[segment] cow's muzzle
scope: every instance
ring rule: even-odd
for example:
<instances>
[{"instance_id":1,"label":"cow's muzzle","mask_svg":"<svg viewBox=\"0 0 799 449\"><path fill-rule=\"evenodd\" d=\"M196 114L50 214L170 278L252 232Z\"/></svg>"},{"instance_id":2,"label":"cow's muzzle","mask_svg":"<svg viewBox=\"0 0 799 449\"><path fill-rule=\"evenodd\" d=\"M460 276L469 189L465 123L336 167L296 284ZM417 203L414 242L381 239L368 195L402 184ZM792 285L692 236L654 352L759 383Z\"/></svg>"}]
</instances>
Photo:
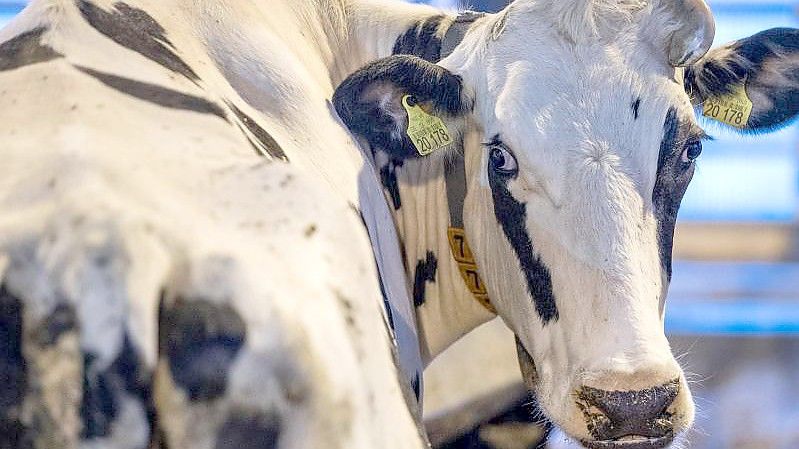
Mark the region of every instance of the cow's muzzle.
<instances>
[{"instance_id":1,"label":"cow's muzzle","mask_svg":"<svg viewBox=\"0 0 799 449\"><path fill-rule=\"evenodd\" d=\"M595 441L582 441L590 449L661 449L666 447L674 440L674 427L671 414L667 411L677 397L680 389L680 383L678 379L663 385L638 391L607 391L583 386L579 391L577 403L585 418L588 429Z\"/></svg>"}]
</instances>

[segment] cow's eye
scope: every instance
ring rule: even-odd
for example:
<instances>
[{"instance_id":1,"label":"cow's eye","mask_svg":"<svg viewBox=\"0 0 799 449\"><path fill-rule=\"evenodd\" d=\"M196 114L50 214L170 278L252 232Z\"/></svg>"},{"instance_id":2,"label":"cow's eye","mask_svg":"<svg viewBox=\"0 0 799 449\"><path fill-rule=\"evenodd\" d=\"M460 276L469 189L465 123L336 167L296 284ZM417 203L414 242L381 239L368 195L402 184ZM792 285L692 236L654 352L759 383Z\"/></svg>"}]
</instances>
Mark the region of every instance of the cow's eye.
<instances>
[{"instance_id":1,"label":"cow's eye","mask_svg":"<svg viewBox=\"0 0 799 449\"><path fill-rule=\"evenodd\" d=\"M694 162L702 153L702 145L701 141L696 141L688 144L685 148L682 155L682 162L689 164Z\"/></svg>"},{"instance_id":2,"label":"cow's eye","mask_svg":"<svg viewBox=\"0 0 799 449\"><path fill-rule=\"evenodd\" d=\"M489 144L489 164L491 169L504 174L514 174L518 171L518 167L516 159L512 153L502 144L496 143Z\"/></svg>"}]
</instances>

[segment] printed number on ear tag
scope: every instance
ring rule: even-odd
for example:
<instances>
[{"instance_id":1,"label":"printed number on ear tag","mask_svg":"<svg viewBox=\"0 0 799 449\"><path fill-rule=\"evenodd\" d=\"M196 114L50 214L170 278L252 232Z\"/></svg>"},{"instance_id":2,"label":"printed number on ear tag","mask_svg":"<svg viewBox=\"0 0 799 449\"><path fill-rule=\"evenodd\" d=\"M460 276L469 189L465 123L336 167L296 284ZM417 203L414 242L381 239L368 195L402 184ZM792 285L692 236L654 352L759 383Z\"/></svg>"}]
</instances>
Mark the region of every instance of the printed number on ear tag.
<instances>
[{"instance_id":1,"label":"printed number on ear tag","mask_svg":"<svg viewBox=\"0 0 799 449\"><path fill-rule=\"evenodd\" d=\"M446 126L440 118L426 113L413 99L412 95L405 95L402 99L402 103L408 115L408 126L407 133L418 153L422 156L427 156L435 151L452 143L452 139Z\"/></svg>"},{"instance_id":2,"label":"printed number on ear tag","mask_svg":"<svg viewBox=\"0 0 799 449\"><path fill-rule=\"evenodd\" d=\"M745 82L735 88L732 93L724 96L714 98L710 98L704 101L703 108L703 115L707 117L727 124L734 127L741 128L745 128L748 124L751 113L754 105L746 94Z\"/></svg>"}]
</instances>

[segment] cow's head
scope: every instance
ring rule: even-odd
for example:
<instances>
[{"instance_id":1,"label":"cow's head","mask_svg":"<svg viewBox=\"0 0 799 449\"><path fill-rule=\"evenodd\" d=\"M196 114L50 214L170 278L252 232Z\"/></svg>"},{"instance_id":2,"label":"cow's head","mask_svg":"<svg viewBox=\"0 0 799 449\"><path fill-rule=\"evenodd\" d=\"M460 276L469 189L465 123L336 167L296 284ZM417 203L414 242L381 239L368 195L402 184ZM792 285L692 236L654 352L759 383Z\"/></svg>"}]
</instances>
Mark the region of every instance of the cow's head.
<instances>
[{"instance_id":1,"label":"cow's head","mask_svg":"<svg viewBox=\"0 0 799 449\"><path fill-rule=\"evenodd\" d=\"M410 56L395 56L370 64L345 81L338 93L337 107L351 129L396 157L420 157L406 134L408 117L403 100L407 95L446 122L457 143L445 151L464 151L468 190L464 206L465 229L496 310L517 336L524 375L548 418L590 448L663 448L691 425L695 411L685 376L672 354L664 332L664 303L671 273L672 240L678 208L694 172L705 135L696 116L699 105L713 106L716 98L734 96L744 86L752 111L720 111L726 120L747 131L773 130L795 116L799 107L799 32L792 30L771 30L707 53L715 34L712 15L702 0L518 0L501 13L478 21L451 55L436 65Z\"/></svg>"}]
</instances>

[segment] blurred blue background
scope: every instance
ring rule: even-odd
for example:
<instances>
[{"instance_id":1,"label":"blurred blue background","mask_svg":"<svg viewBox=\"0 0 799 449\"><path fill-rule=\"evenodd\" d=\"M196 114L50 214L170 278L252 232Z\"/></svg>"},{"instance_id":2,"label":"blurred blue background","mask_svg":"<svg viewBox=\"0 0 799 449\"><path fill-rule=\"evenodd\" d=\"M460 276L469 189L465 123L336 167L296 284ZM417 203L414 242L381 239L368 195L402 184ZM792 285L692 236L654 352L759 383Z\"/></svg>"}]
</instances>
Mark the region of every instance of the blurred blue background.
<instances>
[{"instance_id":1,"label":"blurred blue background","mask_svg":"<svg viewBox=\"0 0 799 449\"><path fill-rule=\"evenodd\" d=\"M26 2L18 1L4 0L0 0L0 27L4 26L7 22L23 8Z\"/></svg>"}]
</instances>

